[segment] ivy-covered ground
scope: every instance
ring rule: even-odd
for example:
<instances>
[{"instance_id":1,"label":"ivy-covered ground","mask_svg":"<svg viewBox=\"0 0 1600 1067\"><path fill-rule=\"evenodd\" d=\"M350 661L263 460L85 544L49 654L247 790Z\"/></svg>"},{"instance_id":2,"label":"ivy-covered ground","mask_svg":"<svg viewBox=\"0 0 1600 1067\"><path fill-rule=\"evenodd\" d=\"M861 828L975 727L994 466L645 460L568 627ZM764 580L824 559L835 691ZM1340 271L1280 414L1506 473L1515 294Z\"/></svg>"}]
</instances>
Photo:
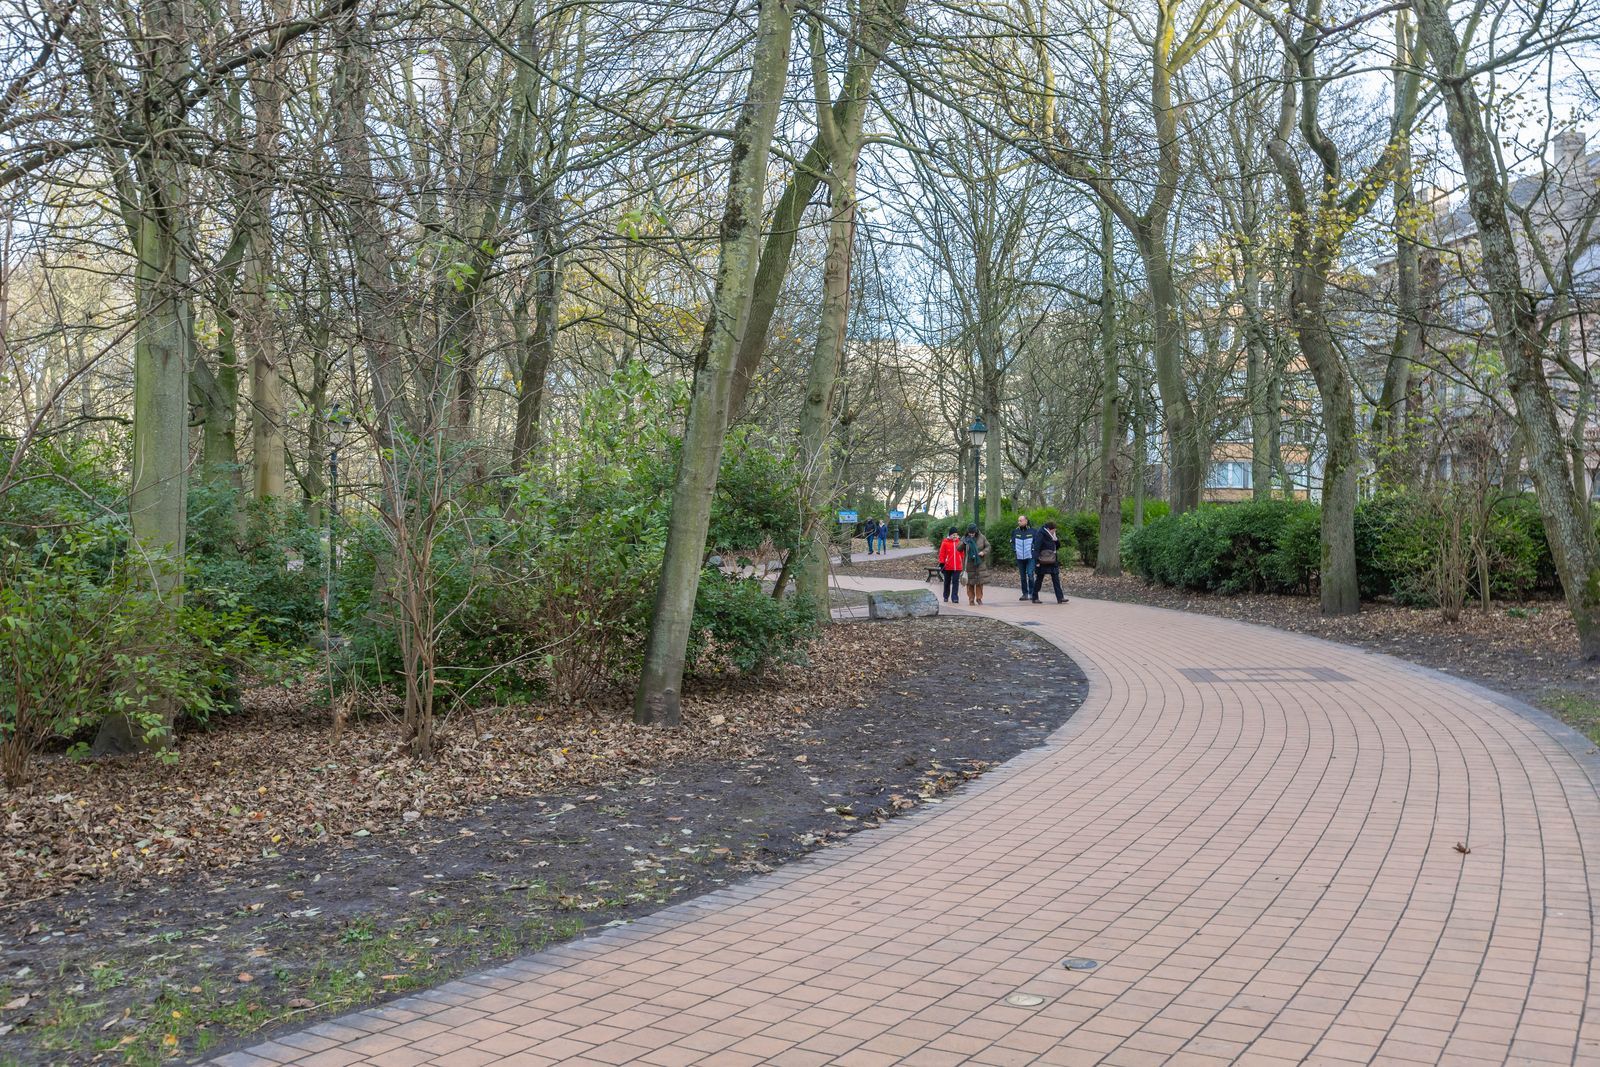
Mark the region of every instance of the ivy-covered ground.
<instances>
[{"instance_id":1,"label":"ivy-covered ground","mask_svg":"<svg viewBox=\"0 0 1600 1067\"><path fill-rule=\"evenodd\" d=\"M984 621L943 618L832 627L811 656L811 668L788 667L763 680L704 684L691 694L681 731L644 730L627 724L624 705L585 709L517 708L456 720L440 761L426 768L392 758L393 729L379 719L351 725L335 740L313 694L258 694L249 713L185 742L174 765L148 758L87 768L43 765L30 793L0 796L7 851L0 916L0 1064L179 1063L467 972L758 873L940 797L1046 736L1082 703L1083 676L1062 653L1023 631Z\"/></svg>"}]
</instances>

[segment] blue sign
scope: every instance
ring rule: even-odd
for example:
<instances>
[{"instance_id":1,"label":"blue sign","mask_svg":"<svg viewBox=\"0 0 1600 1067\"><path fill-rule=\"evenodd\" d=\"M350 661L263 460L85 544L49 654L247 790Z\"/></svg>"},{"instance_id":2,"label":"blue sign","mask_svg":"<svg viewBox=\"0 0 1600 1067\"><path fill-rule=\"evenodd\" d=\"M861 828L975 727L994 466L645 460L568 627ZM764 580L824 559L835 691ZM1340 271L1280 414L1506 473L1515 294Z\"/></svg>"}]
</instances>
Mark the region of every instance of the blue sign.
<instances>
[{"instance_id":1,"label":"blue sign","mask_svg":"<svg viewBox=\"0 0 1600 1067\"><path fill-rule=\"evenodd\" d=\"M894 509L889 512L889 518L895 520L903 520L906 516L904 509Z\"/></svg>"},{"instance_id":2,"label":"blue sign","mask_svg":"<svg viewBox=\"0 0 1600 1067\"><path fill-rule=\"evenodd\" d=\"M858 513L854 510L846 510L842 509L838 511L838 522L842 524L853 524L858 522Z\"/></svg>"}]
</instances>

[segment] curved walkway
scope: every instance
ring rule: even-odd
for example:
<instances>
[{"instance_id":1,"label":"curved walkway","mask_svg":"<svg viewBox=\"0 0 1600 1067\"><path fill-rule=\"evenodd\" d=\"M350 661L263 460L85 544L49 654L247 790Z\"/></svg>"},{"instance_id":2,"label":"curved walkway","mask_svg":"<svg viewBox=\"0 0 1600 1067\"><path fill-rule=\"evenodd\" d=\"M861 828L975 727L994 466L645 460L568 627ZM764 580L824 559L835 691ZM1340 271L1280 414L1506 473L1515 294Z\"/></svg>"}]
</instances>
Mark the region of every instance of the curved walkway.
<instances>
[{"instance_id":1,"label":"curved walkway","mask_svg":"<svg viewBox=\"0 0 1600 1067\"><path fill-rule=\"evenodd\" d=\"M1600 775L1591 745L1538 713L1435 673L1348 647L1216 618L1106 602L1028 605L999 583L981 613L1024 623L1075 656L1092 681L1088 702L1048 743L989 774L955 798L741 886L679 905L638 923L223 1059L232 1064L938 1064L1508 1063L1600 1064L1600 973L1595 902L1600 885ZM1094 970L1064 970L1067 957L1097 960ZM1032 1007L1006 1003L1017 992L1041 999Z\"/></svg>"}]
</instances>

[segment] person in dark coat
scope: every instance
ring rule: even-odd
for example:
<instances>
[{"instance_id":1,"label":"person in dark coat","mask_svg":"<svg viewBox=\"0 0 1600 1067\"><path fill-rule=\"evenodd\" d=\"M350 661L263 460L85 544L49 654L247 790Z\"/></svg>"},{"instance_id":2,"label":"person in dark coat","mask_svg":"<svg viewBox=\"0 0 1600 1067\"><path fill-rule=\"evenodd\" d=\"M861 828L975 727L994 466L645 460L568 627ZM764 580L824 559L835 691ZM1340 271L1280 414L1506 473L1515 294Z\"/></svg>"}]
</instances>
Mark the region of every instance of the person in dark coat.
<instances>
[{"instance_id":1,"label":"person in dark coat","mask_svg":"<svg viewBox=\"0 0 1600 1067\"><path fill-rule=\"evenodd\" d=\"M1040 603L1039 594L1046 574L1051 578L1058 605L1066 601L1061 583L1059 557L1061 549L1061 542L1055 521L1047 521L1034 540L1034 575L1031 599L1033 603Z\"/></svg>"}]
</instances>

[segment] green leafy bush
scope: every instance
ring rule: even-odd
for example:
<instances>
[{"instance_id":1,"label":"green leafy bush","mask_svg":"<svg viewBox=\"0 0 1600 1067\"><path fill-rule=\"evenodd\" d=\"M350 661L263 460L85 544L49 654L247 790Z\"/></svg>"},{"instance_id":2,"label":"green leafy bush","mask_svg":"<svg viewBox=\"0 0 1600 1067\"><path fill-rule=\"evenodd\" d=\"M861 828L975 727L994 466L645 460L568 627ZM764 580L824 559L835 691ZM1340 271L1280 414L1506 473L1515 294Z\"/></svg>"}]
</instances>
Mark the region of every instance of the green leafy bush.
<instances>
[{"instance_id":1,"label":"green leafy bush","mask_svg":"<svg viewBox=\"0 0 1600 1067\"><path fill-rule=\"evenodd\" d=\"M449 616L437 653L437 682L455 701L512 701L548 696L564 701L583 700L608 687L625 684L638 672L665 550L679 441L672 433L687 397L683 388L663 382L637 363L585 397L576 431L562 441L561 452L500 483L495 492L444 530L434 548L438 598ZM748 434L736 432L725 449L711 518L708 551L727 553L795 545L799 533L798 480L793 461ZM373 587L384 552L380 530L369 524L351 530L350 565L340 575L340 619L348 644L341 661L348 680L395 686L402 680L396 622ZM729 592L716 590L700 598L693 628L716 646L723 662L755 669L772 657L775 644L804 630L793 618L800 606L766 608L748 603L748 588Z\"/></svg>"},{"instance_id":2,"label":"green leafy bush","mask_svg":"<svg viewBox=\"0 0 1600 1067\"><path fill-rule=\"evenodd\" d=\"M1161 517L1123 535L1124 562L1131 571L1159 584L1213 592L1310 592L1316 588L1321 563L1320 510L1317 504L1280 499L1224 505L1207 505L1182 515ZM1449 507L1475 510L1466 520L1473 530L1480 524L1479 503L1465 492L1437 497L1389 492L1360 502L1355 512L1355 543L1361 595L1366 599L1388 596L1407 605L1433 606L1437 598L1436 564ZM1491 500L1482 534L1492 596L1513 598L1558 587L1536 502L1528 495ZM1469 583L1480 596L1476 568Z\"/></svg>"},{"instance_id":3,"label":"green leafy bush","mask_svg":"<svg viewBox=\"0 0 1600 1067\"><path fill-rule=\"evenodd\" d=\"M1166 500L1157 498L1146 498L1144 505L1144 520L1148 522L1164 517L1170 513L1170 505ZM1132 527L1134 516L1134 500L1130 497L1124 497L1121 507L1122 515L1122 522L1125 529Z\"/></svg>"},{"instance_id":4,"label":"green leafy bush","mask_svg":"<svg viewBox=\"0 0 1600 1067\"><path fill-rule=\"evenodd\" d=\"M308 643L321 628L326 561L323 534L311 526L303 508L285 501L243 501L231 487L205 484L190 487L187 557L193 572L189 591L198 602L219 607L232 604L249 605L264 635L281 643Z\"/></svg>"},{"instance_id":5,"label":"green leafy bush","mask_svg":"<svg viewBox=\"0 0 1600 1067\"><path fill-rule=\"evenodd\" d=\"M1065 521L1063 532L1070 534L1071 541L1076 547L1081 565L1087 567L1093 567L1097 561L1099 546L1099 517L1096 512L1081 511L1072 513Z\"/></svg>"},{"instance_id":6,"label":"green leafy bush","mask_svg":"<svg viewBox=\"0 0 1600 1067\"><path fill-rule=\"evenodd\" d=\"M202 722L217 706L234 671L283 673L295 666L295 656L266 637L247 608L220 610L190 603L176 608L152 590L151 563L116 552L103 528L57 532L48 544L7 542L0 563L0 660L9 665L0 675L0 774L9 788L24 782L29 758L49 739L79 739L108 715L123 716L134 739L152 743L170 732L173 707Z\"/></svg>"},{"instance_id":7,"label":"green leafy bush","mask_svg":"<svg viewBox=\"0 0 1600 1067\"><path fill-rule=\"evenodd\" d=\"M1305 534L1307 524L1315 524L1316 505L1284 500L1265 500L1225 506L1204 506L1181 515L1166 515L1124 535L1123 559L1131 571L1158 583L1189 589L1227 593L1252 592L1285 592L1308 586L1314 577L1307 569Z\"/></svg>"},{"instance_id":8,"label":"green leafy bush","mask_svg":"<svg viewBox=\"0 0 1600 1067\"><path fill-rule=\"evenodd\" d=\"M818 619L817 608L808 598L793 596L777 599L767 593L756 579L733 579L714 569L703 570L697 594L688 661L692 668L703 668L720 657L742 672L758 672L772 662L796 658L803 653L804 643L815 634Z\"/></svg>"},{"instance_id":9,"label":"green leafy bush","mask_svg":"<svg viewBox=\"0 0 1600 1067\"><path fill-rule=\"evenodd\" d=\"M997 521L986 526L985 533L991 544L992 564L1014 564L1016 560L1012 540L1018 514L1028 515L1030 526L1036 531L1042 528L1046 521L1056 521L1065 547L1070 545L1070 531L1065 528L1063 515L1057 508L1039 507L1020 511L1006 511Z\"/></svg>"}]
</instances>

